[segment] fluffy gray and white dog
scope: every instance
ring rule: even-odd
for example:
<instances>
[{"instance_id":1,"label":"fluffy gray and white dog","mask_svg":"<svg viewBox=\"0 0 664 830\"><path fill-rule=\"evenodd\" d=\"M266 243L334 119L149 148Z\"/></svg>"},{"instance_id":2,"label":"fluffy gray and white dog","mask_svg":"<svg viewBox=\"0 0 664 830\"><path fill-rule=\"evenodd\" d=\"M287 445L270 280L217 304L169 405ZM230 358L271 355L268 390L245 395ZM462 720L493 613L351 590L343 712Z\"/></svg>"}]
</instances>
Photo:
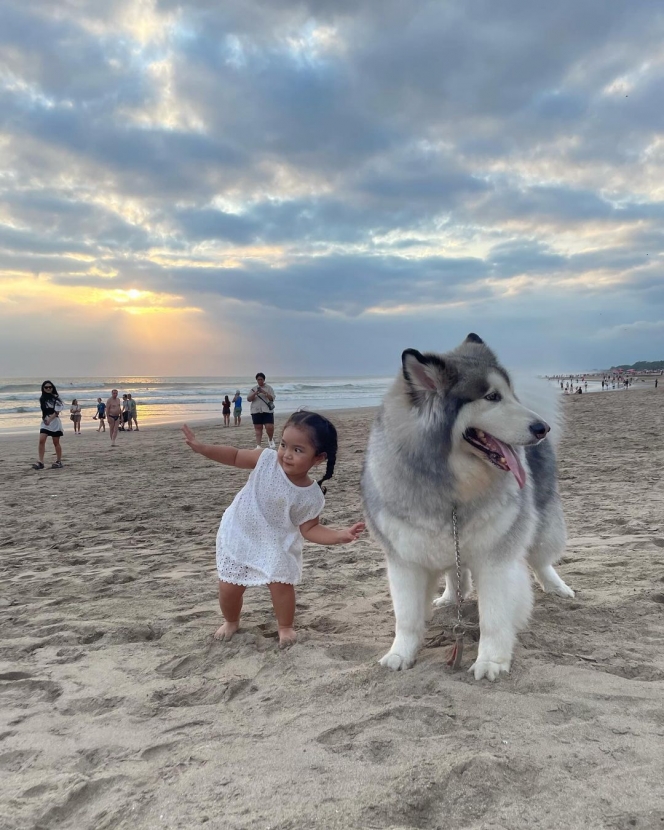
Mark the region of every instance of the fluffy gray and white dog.
<instances>
[{"instance_id":1,"label":"fluffy gray and white dog","mask_svg":"<svg viewBox=\"0 0 664 830\"><path fill-rule=\"evenodd\" d=\"M510 376L478 335L470 333L462 344L448 354L423 354L411 348L402 353L402 369L383 403L372 428L362 478L362 493L368 526L385 550L390 588L396 620L396 635L390 651L379 662L395 671L413 666L443 573L447 587L435 604L454 603L457 583L451 510L456 506L459 532L462 596L467 596L476 583L480 618L479 654L472 668L475 678L495 679L500 673L509 671L517 632L525 627L534 603L528 563L543 589L569 598L574 595L552 567L565 548L566 532L557 483L555 450L551 439L559 429L555 404L549 396L549 412L534 412L517 398Z\"/></svg>"}]
</instances>

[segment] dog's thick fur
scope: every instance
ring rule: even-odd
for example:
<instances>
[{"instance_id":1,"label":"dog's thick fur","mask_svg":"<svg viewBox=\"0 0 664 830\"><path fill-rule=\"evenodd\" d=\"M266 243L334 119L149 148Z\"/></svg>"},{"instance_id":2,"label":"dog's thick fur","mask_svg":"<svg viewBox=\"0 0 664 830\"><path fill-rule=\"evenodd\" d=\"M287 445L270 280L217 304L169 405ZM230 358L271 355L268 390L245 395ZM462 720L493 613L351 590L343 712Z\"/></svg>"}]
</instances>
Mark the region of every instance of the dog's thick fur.
<instances>
[{"instance_id":1,"label":"dog's thick fur","mask_svg":"<svg viewBox=\"0 0 664 830\"><path fill-rule=\"evenodd\" d=\"M445 573L446 590L435 604L453 603L456 591L456 569L451 515L453 504L457 508L462 569L462 595L468 596L473 581L477 590L480 618L480 639L477 659L472 668L476 679L493 679L510 669L516 634L526 625L534 601L527 562L544 590L569 598L574 594L551 566L564 552L566 531L557 484L555 452L552 440L541 440L550 430L548 421L555 423L555 412L537 414L518 400L509 375L480 337L471 333L459 347L446 354L422 354L409 348L402 355L402 369L382 405L372 429L362 479L362 493L368 525L386 552L390 588L396 619L396 635L390 651L379 662L395 671L413 666L441 577ZM477 445L488 441L490 452Z\"/></svg>"}]
</instances>

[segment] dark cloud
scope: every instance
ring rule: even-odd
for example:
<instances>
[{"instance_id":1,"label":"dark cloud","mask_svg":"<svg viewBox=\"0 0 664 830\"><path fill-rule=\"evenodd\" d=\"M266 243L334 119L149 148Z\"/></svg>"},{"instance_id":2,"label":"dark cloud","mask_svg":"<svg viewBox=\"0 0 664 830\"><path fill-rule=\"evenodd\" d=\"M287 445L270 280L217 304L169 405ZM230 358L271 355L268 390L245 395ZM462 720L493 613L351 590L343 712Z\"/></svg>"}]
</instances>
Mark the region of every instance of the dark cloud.
<instances>
[{"instance_id":1,"label":"dark cloud","mask_svg":"<svg viewBox=\"0 0 664 830\"><path fill-rule=\"evenodd\" d=\"M399 257L332 256L295 261L283 268L256 265L245 269L233 268L214 269L170 268L167 277L162 274L145 275L150 285L167 287L169 291L211 294L281 309L308 312L330 311L355 316L374 306L385 304L390 305L441 304L460 299L467 283L487 274L487 266L481 260L432 257L417 262Z\"/></svg>"}]
</instances>

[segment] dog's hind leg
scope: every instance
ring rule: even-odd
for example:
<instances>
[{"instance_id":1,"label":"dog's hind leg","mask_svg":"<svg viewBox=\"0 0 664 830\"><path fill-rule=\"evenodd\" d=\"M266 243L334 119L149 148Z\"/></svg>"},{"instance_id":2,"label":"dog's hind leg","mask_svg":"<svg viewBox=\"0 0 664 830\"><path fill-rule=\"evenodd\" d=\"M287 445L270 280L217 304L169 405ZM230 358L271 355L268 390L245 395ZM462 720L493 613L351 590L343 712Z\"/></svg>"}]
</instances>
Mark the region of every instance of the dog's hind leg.
<instances>
[{"instance_id":1,"label":"dog's hind leg","mask_svg":"<svg viewBox=\"0 0 664 830\"><path fill-rule=\"evenodd\" d=\"M395 638L390 650L380 661L381 665L394 670L409 669L414 663L418 649L423 639L425 624L425 608L431 585L431 572L415 564L393 557L388 557L387 564L389 582L396 620Z\"/></svg>"},{"instance_id":2,"label":"dog's hind leg","mask_svg":"<svg viewBox=\"0 0 664 830\"><path fill-rule=\"evenodd\" d=\"M574 597L574 592L562 579L553 567L553 563L559 560L564 552L566 540L566 530L561 507L559 503L549 507L538 530L536 537L528 552L528 562L534 573L539 584L545 592L569 598Z\"/></svg>"},{"instance_id":3,"label":"dog's hind leg","mask_svg":"<svg viewBox=\"0 0 664 830\"><path fill-rule=\"evenodd\" d=\"M427 593L425 601L425 621L429 622L433 615L434 607L436 606L437 600L434 599L438 593L439 587L440 575L440 571L433 571L429 573L427 584Z\"/></svg>"},{"instance_id":4,"label":"dog's hind leg","mask_svg":"<svg viewBox=\"0 0 664 830\"><path fill-rule=\"evenodd\" d=\"M445 572L445 578L446 586L442 595L433 601L433 606L438 607L449 605L454 605L456 602L456 569L450 569ZM468 568L461 568L461 593L463 599L467 599L470 595L472 591L472 582L471 573Z\"/></svg>"},{"instance_id":5,"label":"dog's hind leg","mask_svg":"<svg viewBox=\"0 0 664 830\"><path fill-rule=\"evenodd\" d=\"M480 638L477 659L471 668L477 681L485 677L493 681L500 673L509 672L517 632L526 626L533 602L532 587L525 561L514 561L499 564L483 563L474 575L476 579L480 620Z\"/></svg>"}]
</instances>

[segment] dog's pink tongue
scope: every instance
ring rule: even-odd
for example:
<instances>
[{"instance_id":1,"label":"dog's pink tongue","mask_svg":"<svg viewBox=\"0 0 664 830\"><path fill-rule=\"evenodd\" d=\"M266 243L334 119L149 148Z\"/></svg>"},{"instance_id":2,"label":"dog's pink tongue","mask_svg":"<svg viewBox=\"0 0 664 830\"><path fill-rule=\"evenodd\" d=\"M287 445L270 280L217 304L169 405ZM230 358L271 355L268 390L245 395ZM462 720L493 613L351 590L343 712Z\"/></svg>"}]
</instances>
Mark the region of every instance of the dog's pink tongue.
<instances>
[{"instance_id":1,"label":"dog's pink tongue","mask_svg":"<svg viewBox=\"0 0 664 830\"><path fill-rule=\"evenodd\" d=\"M492 436L500 448L501 453L505 459L510 470L514 475L521 490L524 486L526 481L526 473L524 468L519 459L509 444L505 444L494 436Z\"/></svg>"}]
</instances>

